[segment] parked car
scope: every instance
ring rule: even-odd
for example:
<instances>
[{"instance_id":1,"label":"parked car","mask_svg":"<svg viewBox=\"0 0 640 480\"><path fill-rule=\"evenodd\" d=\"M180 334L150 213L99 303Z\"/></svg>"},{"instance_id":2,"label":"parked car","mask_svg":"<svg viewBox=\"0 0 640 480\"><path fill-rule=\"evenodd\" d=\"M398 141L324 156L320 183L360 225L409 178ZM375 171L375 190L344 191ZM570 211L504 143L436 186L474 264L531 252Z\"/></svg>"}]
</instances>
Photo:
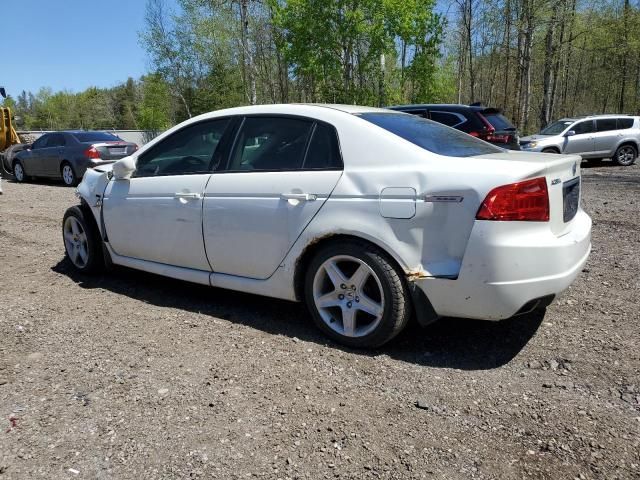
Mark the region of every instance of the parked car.
<instances>
[{"instance_id":1,"label":"parked car","mask_svg":"<svg viewBox=\"0 0 640 480\"><path fill-rule=\"evenodd\" d=\"M25 181L30 177L44 177L61 178L66 185L75 186L84 174L87 168L113 162L133 153L138 147L135 143L126 142L111 133L99 131L61 131L44 134L39 138L28 148L18 153L14 158L12 166L16 181L21 182Z\"/></svg>"},{"instance_id":2,"label":"parked car","mask_svg":"<svg viewBox=\"0 0 640 480\"><path fill-rule=\"evenodd\" d=\"M537 134L521 138L521 146L522 150L548 153L579 154L585 159L593 159L612 158L618 165L627 166L634 163L638 155L640 140L640 117L623 115L598 115L582 117L562 119L551 124Z\"/></svg>"},{"instance_id":3,"label":"parked car","mask_svg":"<svg viewBox=\"0 0 640 480\"><path fill-rule=\"evenodd\" d=\"M416 116L368 107L304 105L264 105L223 110L198 116L175 127L118 162L88 170L78 189L82 201L64 214L62 230L66 255L79 272L99 270L105 253L107 262L197 283L306 303L316 324L330 337L349 346L380 346L402 331L413 311L423 326L443 316L499 320L546 305L575 279L590 254L591 219L580 207L580 157L537 155L508 152L456 130Z\"/></svg>"},{"instance_id":4,"label":"parked car","mask_svg":"<svg viewBox=\"0 0 640 480\"><path fill-rule=\"evenodd\" d=\"M412 105L392 106L387 108L408 113L432 120L457 129L503 148L514 150L520 150L518 133L516 128L502 113L499 109L486 107L479 105L468 105L424 104Z\"/></svg>"}]
</instances>

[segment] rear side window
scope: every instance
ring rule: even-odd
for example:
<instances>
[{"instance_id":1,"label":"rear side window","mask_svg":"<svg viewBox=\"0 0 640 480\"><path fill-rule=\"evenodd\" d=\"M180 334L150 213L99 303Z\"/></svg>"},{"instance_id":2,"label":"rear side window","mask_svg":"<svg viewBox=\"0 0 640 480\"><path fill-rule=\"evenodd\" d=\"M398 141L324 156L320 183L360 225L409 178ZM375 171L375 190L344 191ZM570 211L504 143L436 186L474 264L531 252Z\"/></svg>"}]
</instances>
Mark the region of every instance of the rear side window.
<instances>
[{"instance_id":1,"label":"rear side window","mask_svg":"<svg viewBox=\"0 0 640 480\"><path fill-rule=\"evenodd\" d=\"M104 132L94 132L80 132L71 134L81 143L98 142L106 142L123 141L118 137L110 133Z\"/></svg>"},{"instance_id":2,"label":"rear side window","mask_svg":"<svg viewBox=\"0 0 640 480\"><path fill-rule=\"evenodd\" d=\"M303 169L333 169L342 168L342 163L338 141L337 134L334 128L326 124L318 123L314 129L304 162Z\"/></svg>"},{"instance_id":3,"label":"rear side window","mask_svg":"<svg viewBox=\"0 0 640 480\"><path fill-rule=\"evenodd\" d=\"M228 170L233 171L251 171L296 170L302 168L306 148L313 125L313 121L283 117L247 117L243 123L236 140Z\"/></svg>"},{"instance_id":4,"label":"rear side window","mask_svg":"<svg viewBox=\"0 0 640 480\"><path fill-rule=\"evenodd\" d=\"M481 113L487 120L495 129L499 131L504 130L515 130L515 128L511 122L503 115L499 113L495 112L496 113Z\"/></svg>"},{"instance_id":5,"label":"rear side window","mask_svg":"<svg viewBox=\"0 0 640 480\"><path fill-rule=\"evenodd\" d=\"M598 119L596 120L597 128L597 132L611 131L617 129L617 122L615 118L608 118L606 119Z\"/></svg>"},{"instance_id":6,"label":"rear side window","mask_svg":"<svg viewBox=\"0 0 640 480\"><path fill-rule=\"evenodd\" d=\"M634 122L634 118L618 118L617 121L617 129L627 129L632 128Z\"/></svg>"},{"instance_id":7,"label":"rear side window","mask_svg":"<svg viewBox=\"0 0 640 480\"><path fill-rule=\"evenodd\" d=\"M465 157L504 152L503 150L490 144L454 129L441 124L414 116L397 113L377 113L366 113L359 115L363 119L380 127L426 150L440 155L456 157Z\"/></svg>"},{"instance_id":8,"label":"rear side window","mask_svg":"<svg viewBox=\"0 0 640 480\"><path fill-rule=\"evenodd\" d=\"M453 113L438 111L431 111L430 116L431 120L438 122L451 127L455 127L464 122L465 121L464 116L462 119L457 115Z\"/></svg>"},{"instance_id":9,"label":"rear side window","mask_svg":"<svg viewBox=\"0 0 640 480\"><path fill-rule=\"evenodd\" d=\"M575 132L576 136L578 134L584 134L591 133L594 131L593 122L592 120L586 120L588 121L584 121L576 123L571 129Z\"/></svg>"}]
</instances>

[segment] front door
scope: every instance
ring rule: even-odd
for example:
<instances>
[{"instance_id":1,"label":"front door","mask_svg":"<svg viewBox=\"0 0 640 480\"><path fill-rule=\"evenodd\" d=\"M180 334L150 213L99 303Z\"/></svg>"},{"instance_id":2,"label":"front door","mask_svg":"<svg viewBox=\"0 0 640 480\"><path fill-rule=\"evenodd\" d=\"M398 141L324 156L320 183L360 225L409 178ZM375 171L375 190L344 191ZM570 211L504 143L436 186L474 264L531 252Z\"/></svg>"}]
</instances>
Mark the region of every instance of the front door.
<instances>
[{"instance_id":1,"label":"front door","mask_svg":"<svg viewBox=\"0 0 640 480\"><path fill-rule=\"evenodd\" d=\"M214 272L256 279L266 279L274 273L294 243L331 194L342 173L342 162L340 156L337 136L334 127L305 118L255 116L245 118L240 128L226 168L213 174L205 190L203 227L207 255Z\"/></svg>"},{"instance_id":2,"label":"front door","mask_svg":"<svg viewBox=\"0 0 640 480\"><path fill-rule=\"evenodd\" d=\"M138 156L136 170L132 179L111 181L105 192L103 203L103 213L106 232L111 247L118 255L175 266L210 271L210 266L206 257L202 235L202 206L205 187L210 177L217 148L229 123L229 119L214 119L190 125L173 134Z\"/></svg>"},{"instance_id":3,"label":"front door","mask_svg":"<svg viewBox=\"0 0 640 480\"><path fill-rule=\"evenodd\" d=\"M562 153L571 154L581 154L586 157L591 156L594 150L594 129L593 120L587 120L576 123L571 129L576 133L574 135L565 137L565 144Z\"/></svg>"}]
</instances>

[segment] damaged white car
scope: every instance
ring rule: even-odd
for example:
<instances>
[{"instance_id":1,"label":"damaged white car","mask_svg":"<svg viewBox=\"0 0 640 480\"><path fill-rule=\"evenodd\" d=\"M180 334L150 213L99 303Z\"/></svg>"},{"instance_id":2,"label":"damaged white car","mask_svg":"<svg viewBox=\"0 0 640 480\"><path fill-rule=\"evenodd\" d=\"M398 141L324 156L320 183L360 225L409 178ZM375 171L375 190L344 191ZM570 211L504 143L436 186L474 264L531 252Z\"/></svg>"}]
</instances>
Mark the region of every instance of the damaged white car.
<instances>
[{"instance_id":1,"label":"damaged white car","mask_svg":"<svg viewBox=\"0 0 640 480\"><path fill-rule=\"evenodd\" d=\"M574 280L590 254L591 219L580 207L580 157L508 152L448 127L412 115L365 107L321 105L265 105L230 109L205 114L182 123L117 163L88 170L78 188L81 204L66 211L63 222L63 240L69 260L82 272L96 271L106 262L193 282L306 303L316 324L330 337L348 346L371 347L382 345L400 332L414 313L423 326L443 316L501 320L545 306Z\"/></svg>"}]
</instances>

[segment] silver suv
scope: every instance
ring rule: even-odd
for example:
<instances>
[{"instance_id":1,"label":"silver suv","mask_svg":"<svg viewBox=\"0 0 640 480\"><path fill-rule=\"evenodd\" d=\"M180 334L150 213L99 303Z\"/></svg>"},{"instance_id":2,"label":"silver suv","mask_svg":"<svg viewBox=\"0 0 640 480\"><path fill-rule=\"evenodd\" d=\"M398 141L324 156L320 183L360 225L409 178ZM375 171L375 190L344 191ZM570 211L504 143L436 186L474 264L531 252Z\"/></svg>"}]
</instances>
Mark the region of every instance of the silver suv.
<instances>
[{"instance_id":1,"label":"silver suv","mask_svg":"<svg viewBox=\"0 0 640 480\"><path fill-rule=\"evenodd\" d=\"M551 124L537 134L520 138L521 149L525 151L570 154L579 154L585 159L591 159L612 158L618 165L627 166L633 164L638 155L640 140L640 117L623 115L598 115L576 118L570 118L562 119Z\"/></svg>"}]
</instances>

